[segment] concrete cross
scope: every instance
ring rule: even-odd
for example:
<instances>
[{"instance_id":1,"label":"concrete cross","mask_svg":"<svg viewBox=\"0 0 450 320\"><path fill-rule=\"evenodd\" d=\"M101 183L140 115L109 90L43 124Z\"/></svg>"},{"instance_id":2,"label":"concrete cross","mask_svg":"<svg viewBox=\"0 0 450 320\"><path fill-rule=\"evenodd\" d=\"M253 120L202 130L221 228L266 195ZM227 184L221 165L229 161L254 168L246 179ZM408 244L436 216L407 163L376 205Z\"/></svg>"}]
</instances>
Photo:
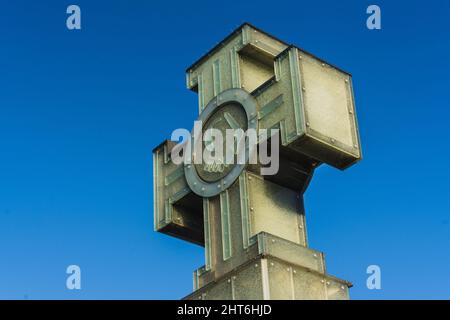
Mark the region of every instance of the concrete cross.
<instances>
[{"instance_id":1,"label":"concrete cross","mask_svg":"<svg viewBox=\"0 0 450 320\"><path fill-rule=\"evenodd\" d=\"M317 166L324 163L343 169L357 162L361 157L350 74L339 69L294 46L290 46L257 28L245 23L194 64L187 69L187 87L199 94L199 120L203 122L202 135L209 127L224 131L228 129L278 129L280 133L279 170L275 175L261 175L260 164L209 165L190 163L175 165L170 157L176 142L166 141L154 149L154 218L155 230L201 245L205 247L205 265L194 272L194 293L186 298L259 299L347 299L349 283L326 274L323 253L307 248L307 240L303 196ZM213 147L207 138L201 149Z\"/></svg>"}]
</instances>

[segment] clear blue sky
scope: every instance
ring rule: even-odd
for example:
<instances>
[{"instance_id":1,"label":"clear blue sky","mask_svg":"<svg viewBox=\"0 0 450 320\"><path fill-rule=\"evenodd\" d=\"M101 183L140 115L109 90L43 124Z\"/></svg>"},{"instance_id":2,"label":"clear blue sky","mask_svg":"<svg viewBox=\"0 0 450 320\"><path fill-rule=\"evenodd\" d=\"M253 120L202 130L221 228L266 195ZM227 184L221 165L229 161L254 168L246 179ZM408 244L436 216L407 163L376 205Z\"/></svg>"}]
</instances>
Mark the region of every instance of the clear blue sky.
<instances>
[{"instance_id":1,"label":"clear blue sky","mask_svg":"<svg viewBox=\"0 0 450 320\"><path fill-rule=\"evenodd\" d=\"M362 162L344 172L325 166L319 168L306 195L307 222L311 247L326 252L329 273L353 282L352 299L450 298L450 186L450 131L449 127L450 109L450 6L448 1L375 1L382 8L382 31L369 31L365 26L367 1L153 1L75 1L82 9L82 31L68 31L65 25L66 8L72 1L1 1L0 12L0 298L32 299L113 298L180 298L192 291L192 271L204 263L202 248L153 232L152 175L151 150L176 128L190 128L197 114L197 96L185 88L185 68L243 21L248 21L288 42L293 43L352 73L364 155ZM65 288L66 266L78 264L82 271L82 291L70 291ZM382 291L371 291L366 288L366 267L375 263L382 268Z\"/></svg>"}]
</instances>

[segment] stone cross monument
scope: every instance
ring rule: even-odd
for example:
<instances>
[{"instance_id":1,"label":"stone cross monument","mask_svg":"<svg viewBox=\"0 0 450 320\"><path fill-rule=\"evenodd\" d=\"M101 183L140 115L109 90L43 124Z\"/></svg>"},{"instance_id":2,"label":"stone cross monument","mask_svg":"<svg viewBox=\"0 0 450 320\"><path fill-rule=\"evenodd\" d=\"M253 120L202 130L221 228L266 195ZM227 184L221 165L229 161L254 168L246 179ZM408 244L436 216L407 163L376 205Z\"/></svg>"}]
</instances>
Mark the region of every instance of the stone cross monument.
<instances>
[{"instance_id":1,"label":"stone cross monument","mask_svg":"<svg viewBox=\"0 0 450 320\"><path fill-rule=\"evenodd\" d=\"M279 170L275 175L260 175L260 166L247 163L223 167L219 170L211 170L201 165L184 163L177 165L171 160L171 151L177 143L166 141L154 149L154 230L203 246L205 250L205 265L194 271L194 292L185 299L348 299L350 283L332 276L326 272L323 253L308 248L303 197L315 169L323 163L343 170L362 158L350 75L334 66L293 45L289 45L245 22L187 70L187 87L198 94L199 119L204 123L202 130L213 127L222 130L229 128L280 129Z\"/></svg>"}]
</instances>

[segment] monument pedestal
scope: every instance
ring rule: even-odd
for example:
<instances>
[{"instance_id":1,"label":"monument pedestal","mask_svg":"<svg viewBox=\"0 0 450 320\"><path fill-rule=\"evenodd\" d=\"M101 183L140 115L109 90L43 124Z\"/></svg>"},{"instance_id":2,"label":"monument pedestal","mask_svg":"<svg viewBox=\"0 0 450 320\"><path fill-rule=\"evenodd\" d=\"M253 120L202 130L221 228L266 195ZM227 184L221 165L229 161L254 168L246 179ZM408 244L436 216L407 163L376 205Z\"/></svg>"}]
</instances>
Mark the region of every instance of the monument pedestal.
<instances>
[{"instance_id":1,"label":"monument pedestal","mask_svg":"<svg viewBox=\"0 0 450 320\"><path fill-rule=\"evenodd\" d=\"M203 267L194 272L194 292L184 299L195 299L208 300L214 299L235 300L266 300L270 299L297 300L345 300L349 299L348 289L352 284L327 274L325 268L324 258L322 253L269 234L262 232L257 235L255 241L249 248L249 259L238 267L219 278L204 285L206 279L214 275Z\"/></svg>"}]
</instances>

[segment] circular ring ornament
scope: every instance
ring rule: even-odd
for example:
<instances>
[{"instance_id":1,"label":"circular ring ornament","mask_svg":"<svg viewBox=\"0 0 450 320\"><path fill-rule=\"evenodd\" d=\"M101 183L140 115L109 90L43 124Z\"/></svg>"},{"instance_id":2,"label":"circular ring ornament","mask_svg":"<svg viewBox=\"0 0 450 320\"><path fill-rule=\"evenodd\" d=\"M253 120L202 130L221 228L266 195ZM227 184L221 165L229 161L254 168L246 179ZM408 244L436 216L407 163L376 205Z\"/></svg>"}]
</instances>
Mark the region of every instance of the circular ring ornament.
<instances>
[{"instance_id":1,"label":"circular ring ornament","mask_svg":"<svg viewBox=\"0 0 450 320\"><path fill-rule=\"evenodd\" d=\"M199 116L198 121L202 121L203 126L201 135L203 140L204 131L210 126L213 128L220 123L228 123L228 127L232 129L242 129L245 133L248 129L257 130L257 104L256 99L243 89L232 88L224 91L210 101ZM239 176L248 162L249 156L255 146L249 145L249 139L245 139L245 164L234 163L221 172L209 173L202 169L200 165L194 163L194 151L191 155L191 163L183 165L186 179L189 186L193 192L202 197L211 197L217 195L228 188ZM195 151L195 138L192 134L191 147ZM204 146L202 141L202 153L204 150ZM224 130L223 124L219 130Z\"/></svg>"}]
</instances>

